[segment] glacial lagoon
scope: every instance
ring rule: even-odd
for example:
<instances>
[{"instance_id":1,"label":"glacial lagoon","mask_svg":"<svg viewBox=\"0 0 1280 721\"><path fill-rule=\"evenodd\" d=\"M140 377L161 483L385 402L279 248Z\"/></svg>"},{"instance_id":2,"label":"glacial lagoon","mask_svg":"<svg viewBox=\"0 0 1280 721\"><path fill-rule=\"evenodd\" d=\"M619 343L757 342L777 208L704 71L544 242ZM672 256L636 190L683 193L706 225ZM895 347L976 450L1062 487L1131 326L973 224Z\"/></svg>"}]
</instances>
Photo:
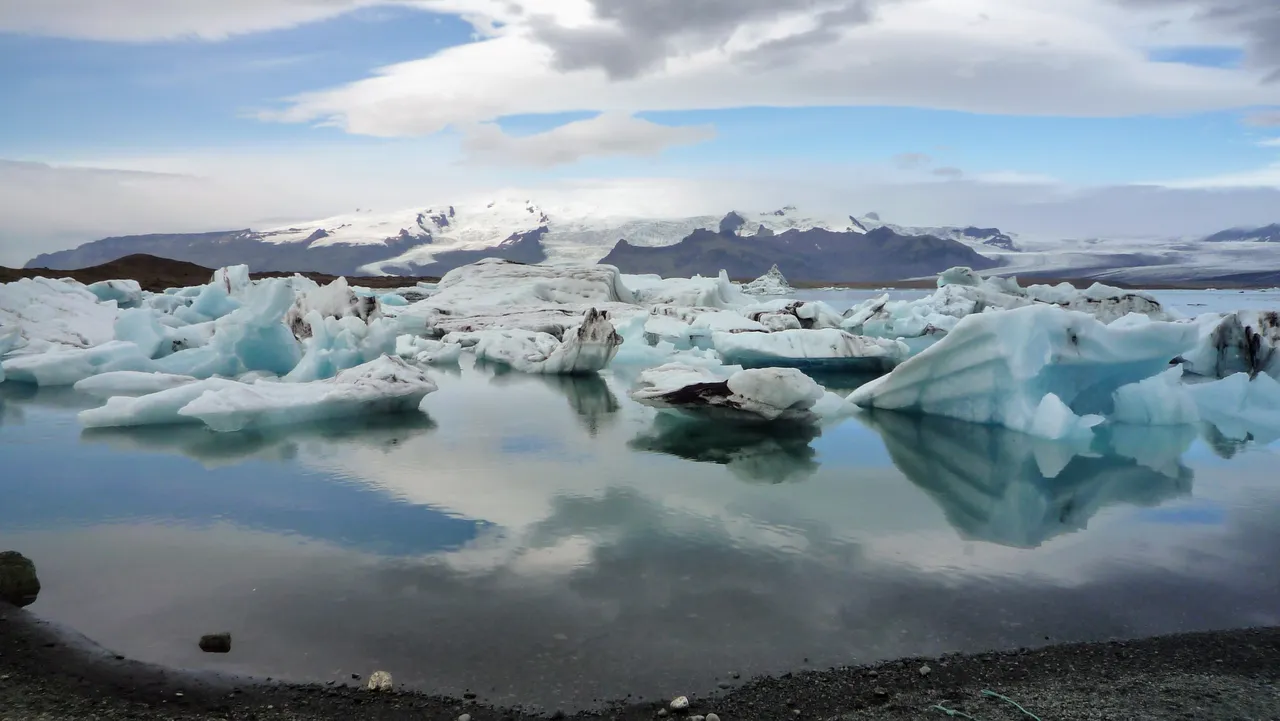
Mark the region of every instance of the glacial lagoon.
<instances>
[{"instance_id":1,"label":"glacial lagoon","mask_svg":"<svg viewBox=\"0 0 1280 721\"><path fill-rule=\"evenodd\" d=\"M631 694L651 698L713 691L752 676L905 656L1280 623L1280 483L1271 439L1228 440L1211 427L1109 427L1088 447L1038 440L994 427L875 411L795 434L675 421L632 402L627 395L638 371L615 365L597 378L539 378L463 359L462 367L430 370L440 387L427 401L429 416L413 413L269 431L218 434L201 427L81 430L74 413L99 402L68 390L0 383L0 547L19 550L36 561L44 588L32 612L77 630L117 652L150 662L292 680L348 683L382 669L413 689L459 695L470 690L484 701L572 709ZM1156 294L1179 313L1280 306L1280 293L1175 292ZM233 653L202 655L195 641L215 630L233 633ZM809 291L799 294L843 307L872 293ZM821 377L827 388L847 393L865 379Z\"/></svg>"}]
</instances>

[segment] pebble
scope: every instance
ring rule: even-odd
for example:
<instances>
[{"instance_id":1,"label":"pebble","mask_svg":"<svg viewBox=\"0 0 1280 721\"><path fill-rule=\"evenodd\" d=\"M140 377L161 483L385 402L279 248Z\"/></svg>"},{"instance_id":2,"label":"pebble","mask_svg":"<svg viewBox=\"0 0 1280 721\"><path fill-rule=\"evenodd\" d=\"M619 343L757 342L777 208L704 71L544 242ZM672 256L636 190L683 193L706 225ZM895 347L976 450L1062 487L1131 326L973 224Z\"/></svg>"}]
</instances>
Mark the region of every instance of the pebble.
<instances>
[{"instance_id":1,"label":"pebble","mask_svg":"<svg viewBox=\"0 0 1280 721\"><path fill-rule=\"evenodd\" d=\"M727 681L721 681L716 685L721 689L728 689L732 688L732 684Z\"/></svg>"},{"instance_id":2,"label":"pebble","mask_svg":"<svg viewBox=\"0 0 1280 721\"><path fill-rule=\"evenodd\" d=\"M705 716L705 721L720 721L720 717L714 713L710 713Z\"/></svg>"},{"instance_id":3,"label":"pebble","mask_svg":"<svg viewBox=\"0 0 1280 721\"><path fill-rule=\"evenodd\" d=\"M668 711L666 708L662 708L657 712L657 716L660 717L665 717L668 715Z\"/></svg>"},{"instance_id":4,"label":"pebble","mask_svg":"<svg viewBox=\"0 0 1280 721\"><path fill-rule=\"evenodd\" d=\"M884 697L888 696L888 692L884 688L880 687L876 687L873 692L875 696L880 697Z\"/></svg>"},{"instance_id":5,"label":"pebble","mask_svg":"<svg viewBox=\"0 0 1280 721\"><path fill-rule=\"evenodd\" d=\"M802 713L800 709L796 708L798 709L793 709L793 711L792 712L794 716L799 717Z\"/></svg>"},{"instance_id":6,"label":"pebble","mask_svg":"<svg viewBox=\"0 0 1280 721\"><path fill-rule=\"evenodd\" d=\"M472 718L470 714L466 714L464 713L457 718L457 721L471 721Z\"/></svg>"},{"instance_id":7,"label":"pebble","mask_svg":"<svg viewBox=\"0 0 1280 721\"><path fill-rule=\"evenodd\" d=\"M670 708L673 710L683 710L688 708L690 704L689 699L685 696L679 696L670 701Z\"/></svg>"},{"instance_id":8,"label":"pebble","mask_svg":"<svg viewBox=\"0 0 1280 721\"><path fill-rule=\"evenodd\" d=\"M920 675L924 677L928 676L932 673L932 669L927 665L923 665L919 670Z\"/></svg>"}]
</instances>

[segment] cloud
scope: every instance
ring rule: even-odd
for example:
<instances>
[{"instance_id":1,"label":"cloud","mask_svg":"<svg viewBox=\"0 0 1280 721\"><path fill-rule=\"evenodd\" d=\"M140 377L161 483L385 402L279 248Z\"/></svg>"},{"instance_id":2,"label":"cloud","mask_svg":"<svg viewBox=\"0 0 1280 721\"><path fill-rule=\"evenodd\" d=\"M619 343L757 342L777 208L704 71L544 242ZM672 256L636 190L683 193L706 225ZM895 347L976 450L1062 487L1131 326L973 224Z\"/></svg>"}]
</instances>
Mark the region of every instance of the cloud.
<instances>
[{"instance_id":1,"label":"cloud","mask_svg":"<svg viewBox=\"0 0 1280 721\"><path fill-rule=\"evenodd\" d=\"M913 170L922 168L928 165L932 162L932 158L928 154L917 152L904 152L893 156L892 161L897 168L904 170Z\"/></svg>"},{"instance_id":2,"label":"cloud","mask_svg":"<svg viewBox=\"0 0 1280 721\"><path fill-rule=\"evenodd\" d=\"M933 169L932 174L935 176L951 179L961 179L965 174L963 170L959 168L950 166L946 166Z\"/></svg>"},{"instance_id":3,"label":"cloud","mask_svg":"<svg viewBox=\"0 0 1280 721\"><path fill-rule=\"evenodd\" d=\"M259 116L276 121L332 124L357 134L392 137L430 134L451 126L486 122L508 115L593 111L624 113L761 106L780 107L893 105L985 113L1095 117L1196 112L1280 104L1280 85L1262 85L1257 71L1150 62L1142 38L1131 37L1107 0L1084 0L1079 3L1001 0L916 0L877 5L872 23L849 19L833 28L817 25L823 11L856 6L844 4L750 3L737 10L714 5L689 29L681 29L647 3L632 11L620 0L606 6L526 2L524 15L506 15L506 24L479 41L449 48L429 57L381 68L371 78L294 97ZM656 36L650 45L631 42L645 32Z\"/></svg>"},{"instance_id":4,"label":"cloud","mask_svg":"<svg viewBox=\"0 0 1280 721\"><path fill-rule=\"evenodd\" d=\"M1246 124L1256 127L1275 127L1280 126L1280 110L1273 110L1254 113L1246 116L1245 120Z\"/></svg>"},{"instance_id":5,"label":"cloud","mask_svg":"<svg viewBox=\"0 0 1280 721\"><path fill-rule=\"evenodd\" d=\"M1259 141L1258 145L1262 147L1280 148L1280 136L1275 138L1270 138Z\"/></svg>"},{"instance_id":6,"label":"cloud","mask_svg":"<svg viewBox=\"0 0 1280 721\"><path fill-rule=\"evenodd\" d=\"M542 133L516 137L505 134L496 124L483 124L470 128L464 136L463 147L472 159L496 162L509 162L542 167L572 163L590 156L655 156L671 146L696 144L714 138L715 130L710 125L678 127L657 124L650 121L623 114L607 113L594 118L572 122Z\"/></svg>"},{"instance_id":7,"label":"cloud","mask_svg":"<svg viewBox=\"0 0 1280 721\"><path fill-rule=\"evenodd\" d=\"M812 18L812 27L789 37L765 42L764 47L798 38L815 45L837 39L839 27L868 22L871 18L871 0L588 0L596 23L568 28L540 14L534 18L534 36L553 51L555 68L562 70L601 69L612 79L628 79L659 66L668 58L691 55L729 42L743 25L756 22L775 23L798 14Z\"/></svg>"},{"instance_id":8,"label":"cloud","mask_svg":"<svg viewBox=\"0 0 1280 721\"><path fill-rule=\"evenodd\" d=\"M1114 0L1123 6L1147 10L1188 10L1193 13L1191 20L1244 38L1248 48L1248 62L1267 72L1267 82L1280 82L1280 9L1275 0Z\"/></svg>"}]
</instances>

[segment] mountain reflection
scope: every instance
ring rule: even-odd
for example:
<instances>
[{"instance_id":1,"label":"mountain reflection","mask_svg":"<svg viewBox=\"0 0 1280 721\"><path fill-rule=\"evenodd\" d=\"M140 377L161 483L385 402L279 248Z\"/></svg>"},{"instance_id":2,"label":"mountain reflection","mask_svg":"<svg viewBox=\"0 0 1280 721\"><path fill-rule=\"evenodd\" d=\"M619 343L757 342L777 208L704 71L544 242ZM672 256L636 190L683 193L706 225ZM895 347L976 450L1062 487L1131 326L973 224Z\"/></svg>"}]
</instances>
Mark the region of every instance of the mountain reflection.
<instances>
[{"instance_id":1,"label":"mountain reflection","mask_svg":"<svg viewBox=\"0 0 1280 721\"><path fill-rule=\"evenodd\" d=\"M950 524L965 538L1022 548L1034 548L1057 536L1084 529L1090 519L1103 508L1118 504L1154 506L1191 493L1193 473L1179 459L1195 438L1195 429L1183 427L1117 427L1102 429L1091 445L1067 444L1040 439L998 427L974 424L938 417L877 412L867 414L863 419L881 435L895 465L941 506Z\"/></svg>"},{"instance_id":2,"label":"mountain reflection","mask_svg":"<svg viewBox=\"0 0 1280 721\"><path fill-rule=\"evenodd\" d=\"M804 425L775 427L767 424L712 423L660 413L656 417L650 430L632 439L627 445L634 450L667 454L698 462L722 464L739 479L749 482L779 483L802 481L817 471L816 451L810 445L820 432L816 427Z\"/></svg>"}]
</instances>

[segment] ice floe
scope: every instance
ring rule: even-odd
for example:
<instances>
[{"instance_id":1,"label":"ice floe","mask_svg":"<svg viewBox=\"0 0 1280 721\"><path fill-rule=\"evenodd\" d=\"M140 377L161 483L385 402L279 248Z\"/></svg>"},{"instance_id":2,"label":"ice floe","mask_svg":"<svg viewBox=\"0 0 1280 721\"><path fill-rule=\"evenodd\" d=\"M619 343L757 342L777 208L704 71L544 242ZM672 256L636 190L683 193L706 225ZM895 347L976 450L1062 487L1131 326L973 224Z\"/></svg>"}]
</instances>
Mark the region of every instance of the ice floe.
<instances>
[{"instance_id":1,"label":"ice floe","mask_svg":"<svg viewBox=\"0 0 1280 721\"><path fill-rule=\"evenodd\" d=\"M740 370L724 378L708 368L674 363L647 370L639 376L640 388L632 392L631 397L642 404L691 416L734 421L786 421L806 423L816 422L820 417L811 409L826 394L821 386L797 369L777 368Z\"/></svg>"},{"instance_id":2,"label":"ice floe","mask_svg":"<svg viewBox=\"0 0 1280 721\"><path fill-rule=\"evenodd\" d=\"M443 340L472 348L477 358L511 367L521 372L543 374L579 374L599 372L612 360L623 340L605 314L590 307L579 324L567 329L562 341L547 333L515 329L500 330L492 329L469 333L452 333Z\"/></svg>"},{"instance_id":3,"label":"ice floe","mask_svg":"<svg viewBox=\"0 0 1280 721\"><path fill-rule=\"evenodd\" d=\"M811 370L882 374L908 358L909 350L905 343L895 340L857 336L841 330L829 328L818 330L791 329L770 333L741 332L737 333L717 332L712 335L712 345L726 363L741 365L747 368L772 367L793 367Z\"/></svg>"},{"instance_id":4,"label":"ice floe","mask_svg":"<svg viewBox=\"0 0 1280 721\"><path fill-rule=\"evenodd\" d=\"M399 412L419 408L424 397L437 388L423 371L397 358L385 357L342 371L332 378L310 383L293 383L263 380L249 383L219 378L212 378L137 397L111 397L104 406L82 411L78 417L85 427L109 427L201 422L215 431L228 431L277 426L372 413Z\"/></svg>"},{"instance_id":5,"label":"ice floe","mask_svg":"<svg viewBox=\"0 0 1280 721\"><path fill-rule=\"evenodd\" d=\"M195 377L154 372L116 371L92 376L74 383L74 390L99 398L109 398L117 396L134 397L146 395L187 385L198 381Z\"/></svg>"}]
</instances>

